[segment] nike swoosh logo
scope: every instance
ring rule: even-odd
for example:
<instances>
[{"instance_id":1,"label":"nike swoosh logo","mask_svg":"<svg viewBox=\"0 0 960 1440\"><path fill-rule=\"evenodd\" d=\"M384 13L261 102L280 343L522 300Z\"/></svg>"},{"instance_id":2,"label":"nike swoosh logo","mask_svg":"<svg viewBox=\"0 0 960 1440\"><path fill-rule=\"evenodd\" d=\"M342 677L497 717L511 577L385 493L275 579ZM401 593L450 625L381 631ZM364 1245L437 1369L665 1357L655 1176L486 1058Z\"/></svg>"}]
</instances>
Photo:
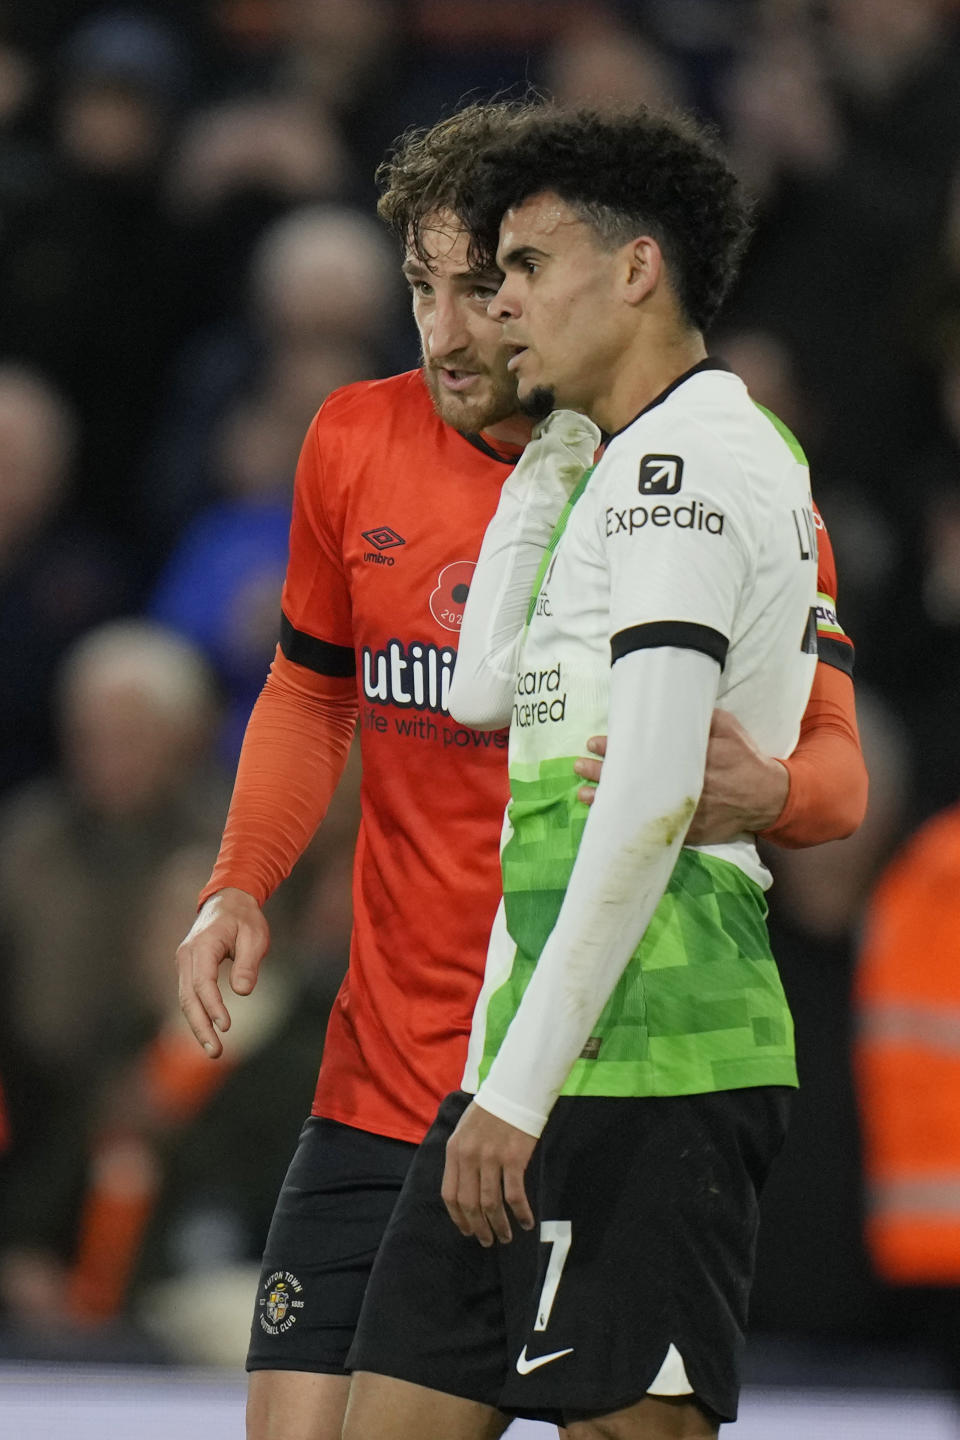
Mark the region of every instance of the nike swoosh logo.
<instances>
[{"instance_id":1,"label":"nike swoosh logo","mask_svg":"<svg viewBox=\"0 0 960 1440\"><path fill-rule=\"evenodd\" d=\"M539 1368L573 1352L574 1347L570 1347L530 1359L527 1358L525 1345L516 1362L516 1369L520 1375L526 1375Z\"/></svg>"}]
</instances>

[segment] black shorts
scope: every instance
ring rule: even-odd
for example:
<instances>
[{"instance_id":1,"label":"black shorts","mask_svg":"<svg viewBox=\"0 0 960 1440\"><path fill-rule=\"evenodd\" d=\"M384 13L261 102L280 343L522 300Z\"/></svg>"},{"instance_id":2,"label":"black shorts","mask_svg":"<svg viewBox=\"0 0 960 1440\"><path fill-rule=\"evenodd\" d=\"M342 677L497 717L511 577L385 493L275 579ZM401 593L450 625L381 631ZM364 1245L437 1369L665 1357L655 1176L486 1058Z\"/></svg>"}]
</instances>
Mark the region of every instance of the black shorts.
<instances>
[{"instance_id":1,"label":"black shorts","mask_svg":"<svg viewBox=\"0 0 960 1440\"><path fill-rule=\"evenodd\" d=\"M759 1193L783 1141L791 1091L776 1086L707 1094L649 1099L560 1097L527 1171L527 1192L539 1224L532 1232L515 1231L512 1243L486 1249L457 1231L439 1198L446 1142L470 1098L461 1092L448 1096L414 1162L373 1270L349 1363L351 1369L385 1374L494 1406L507 1414L564 1424L628 1407L649 1393L690 1393L721 1421L735 1420L757 1228ZM690 1385L654 1385L672 1344L680 1354Z\"/></svg>"},{"instance_id":2,"label":"black shorts","mask_svg":"<svg viewBox=\"0 0 960 1440\"><path fill-rule=\"evenodd\" d=\"M408 1142L373 1134L324 1118L310 1117L306 1122L278 1199L266 1243L253 1319L247 1369L289 1370L343 1374L374 1258L417 1146Z\"/></svg>"}]
</instances>

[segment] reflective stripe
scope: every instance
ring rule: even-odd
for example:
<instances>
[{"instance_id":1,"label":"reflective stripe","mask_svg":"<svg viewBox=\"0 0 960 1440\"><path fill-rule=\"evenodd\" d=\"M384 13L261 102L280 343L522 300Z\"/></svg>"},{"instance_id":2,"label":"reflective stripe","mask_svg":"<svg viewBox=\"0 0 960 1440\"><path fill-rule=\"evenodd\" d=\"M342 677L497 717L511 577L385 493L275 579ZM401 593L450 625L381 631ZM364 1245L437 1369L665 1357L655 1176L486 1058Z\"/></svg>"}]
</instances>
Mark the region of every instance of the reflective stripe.
<instances>
[{"instance_id":1,"label":"reflective stripe","mask_svg":"<svg viewBox=\"0 0 960 1440\"><path fill-rule=\"evenodd\" d=\"M927 1178L902 1178L870 1182L867 1193L868 1207L873 1216L890 1215L898 1212L919 1215L954 1217L960 1222L960 1172L951 1172Z\"/></svg>"},{"instance_id":2,"label":"reflective stripe","mask_svg":"<svg viewBox=\"0 0 960 1440\"><path fill-rule=\"evenodd\" d=\"M960 1059L960 1007L926 1006L915 1003L883 1002L871 1002L862 1009L858 1022L858 1038L869 1043L885 1043L914 1044L927 1049L955 1055Z\"/></svg>"}]
</instances>

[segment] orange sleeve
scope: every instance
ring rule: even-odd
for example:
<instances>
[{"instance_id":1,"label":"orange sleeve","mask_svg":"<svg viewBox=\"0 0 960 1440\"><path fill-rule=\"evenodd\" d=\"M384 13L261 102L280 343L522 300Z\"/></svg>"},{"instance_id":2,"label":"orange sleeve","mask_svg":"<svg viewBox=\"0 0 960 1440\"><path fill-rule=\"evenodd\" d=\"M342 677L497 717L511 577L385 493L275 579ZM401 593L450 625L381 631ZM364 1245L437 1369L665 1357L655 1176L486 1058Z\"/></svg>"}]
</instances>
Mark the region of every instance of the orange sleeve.
<instances>
[{"instance_id":1,"label":"orange sleeve","mask_svg":"<svg viewBox=\"0 0 960 1440\"><path fill-rule=\"evenodd\" d=\"M243 743L233 795L218 857L210 880L199 896L199 905L220 889L233 886L251 894L261 905L289 873L313 837L342 774L355 730L358 705L354 679L319 674L287 658L278 647L267 681L252 712Z\"/></svg>"},{"instance_id":2,"label":"orange sleeve","mask_svg":"<svg viewBox=\"0 0 960 1440\"><path fill-rule=\"evenodd\" d=\"M789 774L788 798L777 822L762 833L765 838L787 848L802 848L842 838L852 833L861 822L866 811L868 778L857 729L853 682L850 676L831 664L819 661L796 748L790 758L782 761Z\"/></svg>"}]
</instances>

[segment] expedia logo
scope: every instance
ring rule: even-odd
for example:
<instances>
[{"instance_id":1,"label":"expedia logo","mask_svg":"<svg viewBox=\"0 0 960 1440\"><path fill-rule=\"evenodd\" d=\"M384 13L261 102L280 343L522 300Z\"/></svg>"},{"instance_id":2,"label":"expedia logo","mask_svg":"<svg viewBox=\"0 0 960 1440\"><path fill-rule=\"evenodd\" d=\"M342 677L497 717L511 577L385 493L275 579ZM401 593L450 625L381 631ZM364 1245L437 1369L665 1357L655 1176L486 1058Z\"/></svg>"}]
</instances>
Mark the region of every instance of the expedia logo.
<instances>
[{"instance_id":1,"label":"expedia logo","mask_svg":"<svg viewBox=\"0 0 960 1440\"><path fill-rule=\"evenodd\" d=\"M638 487L640 494L674 494L680 491L683 471L683 459L675 455L653 455L644 456L640 464Z\"/></svg>"},{"instance_id":2,"label":"expedia logo","mask_svg":"<svg viewBox=\"0 0 960 1440\"><path fill-rule=\"evenodd\" d=\"M725 517L722 512L708 511L700 501L694 501L689 504L672 507L661 503L652 507L636 506L621 511L609 506L606 511L606 536L610 537L621 533L631 535L648 527L663 528L670 526L687 530L703 531L715 535L722 535Z\"/></svg>"},{"instance_id":3,"label":"expedia logo","mask_svg":"<svg viewBox=\"0 0 960 1440\"><path fill-rule=\"evenodd\" d=\"M416 641L406 645L398 639L391 639L384 649L376 651L362 647L362 679L364 694L368 701L384 705L394 705L447 714L449 693L457 652L451 647Z\"/></svg>"}]
</instances>

